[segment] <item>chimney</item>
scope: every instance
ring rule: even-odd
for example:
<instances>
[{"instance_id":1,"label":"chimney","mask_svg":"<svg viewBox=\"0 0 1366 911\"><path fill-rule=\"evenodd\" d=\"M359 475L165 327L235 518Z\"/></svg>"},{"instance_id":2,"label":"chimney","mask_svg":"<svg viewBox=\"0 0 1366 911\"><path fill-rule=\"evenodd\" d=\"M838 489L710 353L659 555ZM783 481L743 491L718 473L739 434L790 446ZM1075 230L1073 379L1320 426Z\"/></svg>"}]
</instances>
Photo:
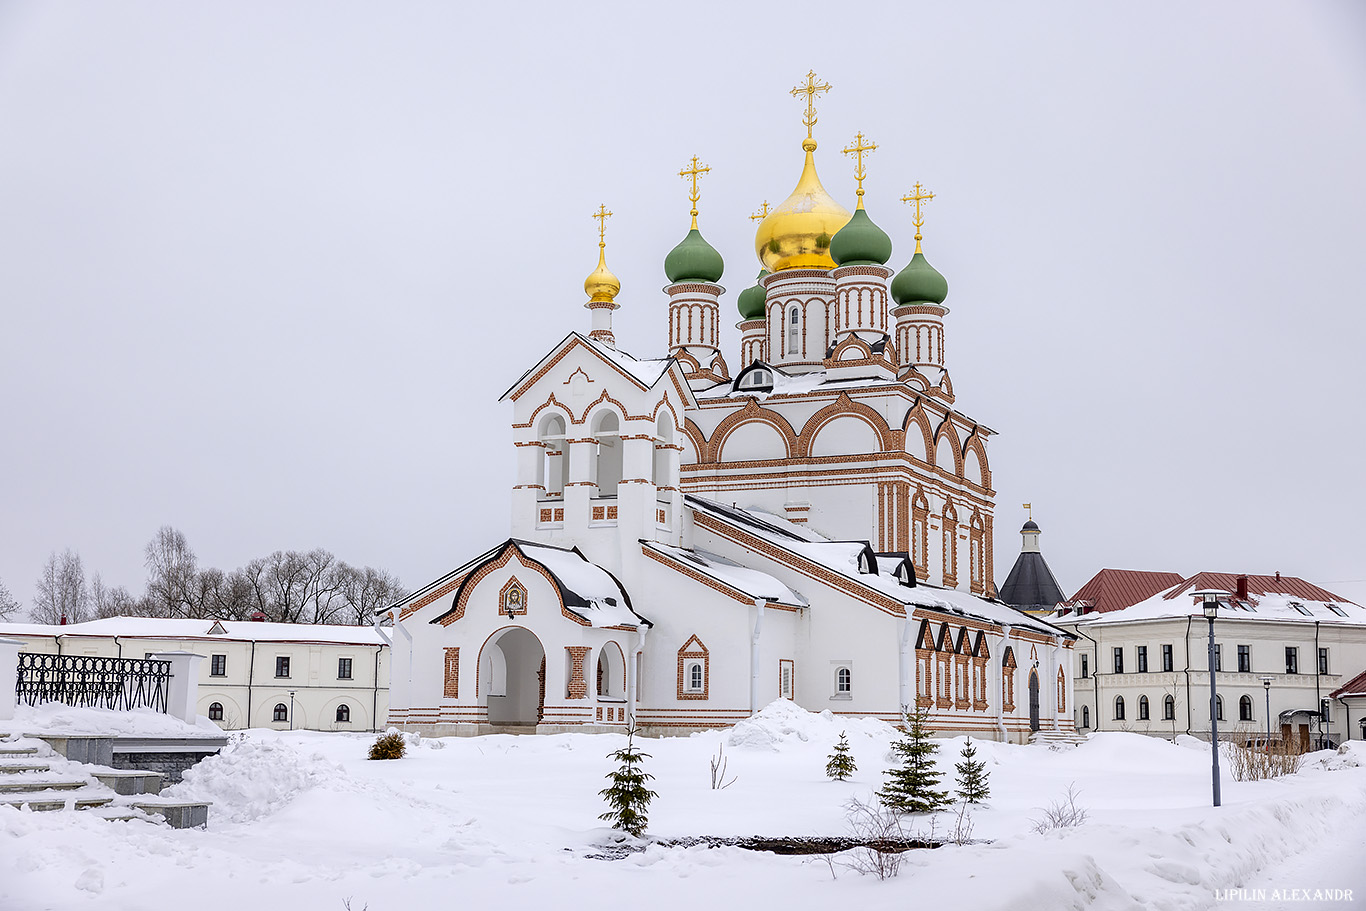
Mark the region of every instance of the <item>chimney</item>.
<instances>
[{"instance_id":1,"label":"chimney","mask_svg":"<svg viewBox=\"0 0 1366 911\"><path fill-rule=\"evenodd\" d=\"M1237 577L1236 584L1236 599L1240 601L1248 601L1248 578L1245 574Z\"/></svg>"},{"instance_id":2,"label":"chimney","mask_svg":"<svg viewBox=\"0 0 1366 911\"><path fill-rule=\"evenodd\" d=\"M266 618L264 613L260 611L256 611L251 614L250 619L253 622L264 622Z\"/></svg>"},{"instance_id":3,"label":"chimney","mask_svg":"<svg viewBox=\"0 0 1366 911\"><path fill-rule=\"evenodd\" d=\"M59 625L63 625L63 626L68 624L68 620L67 616L64 612L60 617L60 621Z\"/></svg>"}]
</instances>

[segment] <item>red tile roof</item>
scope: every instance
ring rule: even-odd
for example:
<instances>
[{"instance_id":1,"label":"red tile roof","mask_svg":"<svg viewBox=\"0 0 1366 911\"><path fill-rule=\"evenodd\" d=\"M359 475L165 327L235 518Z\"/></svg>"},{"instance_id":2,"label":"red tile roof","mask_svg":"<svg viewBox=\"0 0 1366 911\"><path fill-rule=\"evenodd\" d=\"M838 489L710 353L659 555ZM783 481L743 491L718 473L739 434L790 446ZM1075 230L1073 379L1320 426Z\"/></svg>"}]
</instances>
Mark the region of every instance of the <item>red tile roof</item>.
<instances>
[{"instance_id":1,"label":"red tile roof","mask_svg":"<svg viewBox=\"0 0 1366 911\"><path fill-rule=\"evenodd\" d=\"M1277 575L1248 575L1247 577L1248 592L1252 595L1264 595L1270 593L1282 594L1311 601L1332 602L1351 601L1297 577ZM1237 581L1240 574L1228 573L1202 572L1185 580L1176 588L1163 597L1168 600L1193 591L1220 590L1233 593L1237 590Z\"/></svg>"},{"instance_id":2,"label":"red tile roof","mask_svg":"<svg viewBox=\"0 0 1366 911\"><path fill-rule=\"evenodd\" d=\"M1363 672L1334 691L1329 694L1330 698L1338 698L1349 695L1366 695L1366 671Z\"/></svg>"},{"instance_id":3,"label":"red tile roof","mask_svg":"<svg viewBox=\"0 0 1366 911\"><path fill-rule=\"evenodd\" d=\"M1179 573L1109 569L1102 569L1071 597L1070 602L1087 601L1097 611L1102 612L1122 609L1138 603L1181 583L1184 579Z\"/></svg>"}]
</instances>

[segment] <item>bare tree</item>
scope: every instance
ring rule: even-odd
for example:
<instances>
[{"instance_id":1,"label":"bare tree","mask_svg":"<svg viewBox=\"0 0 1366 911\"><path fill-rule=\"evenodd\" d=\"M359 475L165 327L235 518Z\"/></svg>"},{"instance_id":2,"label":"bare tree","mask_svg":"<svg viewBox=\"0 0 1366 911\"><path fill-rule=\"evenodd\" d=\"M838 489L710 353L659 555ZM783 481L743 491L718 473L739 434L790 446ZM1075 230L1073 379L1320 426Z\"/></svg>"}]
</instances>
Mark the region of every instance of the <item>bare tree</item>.
<instances>
[{"instance_id":1,"label":"bare tree","mask_svg":"<svg viewBox=\"0 0 1366 911\"><path fill-rule=\"evenodd\" d=\"M4 621L9 620L20 610L21 606L1 580L0 583L0 621Z\"/></svg>"},{"instance_id":2,"label":"bare tree","mask_svg":"<svg viewBox=\"0 0 1366 911\"><path fill-rule=\"evenodd\" d=\"M92 577L90 585L91 597L95 618L102 618L120 616L133 616L140 613L139 606L124 586L105 586L99 573L95 573Z\"/></svg>"},{"instance_id":3,"label":"bare tree","mask_svg":"<svg viewBox=\"0 0 1366 911\"><path fill-rule=\"evenodd\" d=\"M149 615L165 617L203 617L202 604L196 600L197 588L197 559L184 534L169 526L162 526L143 550L148 574L147 586L144 598Z\"/></svg>"},{"instance_id":4,"label":"bare tree","mask_svg":"<svg viewBox=\"0 0 1366 911\"><path fill-rule=\"evenodd\" d=\"M90 595L81 558L68 548L60 555L52 551L38 580L31 616L35 622L53 624L64 622L77 623L90 619Z\"/></svg>"},{"instance_id":5,"label":"bare tree","mask_svg":"<svg viewBox=\"0 0 1366 911\"><path fill-rule=\"evenodd\" d=\"M345 605L345 614L337 618L339 622L356 625L369 625L374 615L381 612L406 595L407 591L396 577L387 572L370 567L356 568L343 563L339 568L342 574L342 589Z\"/></svg>"}]
</instances>

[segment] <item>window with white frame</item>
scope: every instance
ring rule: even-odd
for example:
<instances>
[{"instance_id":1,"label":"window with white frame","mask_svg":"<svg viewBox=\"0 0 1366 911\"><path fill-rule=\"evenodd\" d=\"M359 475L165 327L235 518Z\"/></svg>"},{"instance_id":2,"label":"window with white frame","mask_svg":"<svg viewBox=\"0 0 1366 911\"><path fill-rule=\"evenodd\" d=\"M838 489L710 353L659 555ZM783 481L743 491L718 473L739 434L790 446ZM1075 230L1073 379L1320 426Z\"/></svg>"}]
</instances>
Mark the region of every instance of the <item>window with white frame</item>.
<instances>
[{"instance_id":1,"label":"window with white frame","mask_svg":"<svg viewBox=\"0 0 1366 911\"><path fill-rule=\"evenodd\" d=\"M800 310L797 306L793 306L789 312L787 336L787 354L792 355L798 353L800 341Z\"/></svg>"},{"instance_id":2,"label":"window with white frame","mask_svg":"<svg viewBox=\"0 0 1366 911\"><path fill-rule=\"evenodd\" d=\"M795 686L795 664L793 660L784 659L779 661L779 697L790 700L794 698Z\"/></svg>"},{"instance_id":3,"label":"window with white frame","mask_svg":"<svg viewBox=\"0 0 1366 911\"><path fill-rule=\"evenodd\" d=\"M685 691L692 693L699 693L703 691L704 683L704 670L702 661L695 660L688 663L686 668L685 685Z\"/></svg>"},{"instance_id":4,"label":"window with white frame","mask_svg":"<svg viewBox=\"0 0 1366 911\"><path fill-rule=\"evenodd\" d=\"M848 698L852 692L852 670L850 666L846 665L841 665L836 668L834 678L834 688L836 697Z\"/></svg>"}]
</instances>

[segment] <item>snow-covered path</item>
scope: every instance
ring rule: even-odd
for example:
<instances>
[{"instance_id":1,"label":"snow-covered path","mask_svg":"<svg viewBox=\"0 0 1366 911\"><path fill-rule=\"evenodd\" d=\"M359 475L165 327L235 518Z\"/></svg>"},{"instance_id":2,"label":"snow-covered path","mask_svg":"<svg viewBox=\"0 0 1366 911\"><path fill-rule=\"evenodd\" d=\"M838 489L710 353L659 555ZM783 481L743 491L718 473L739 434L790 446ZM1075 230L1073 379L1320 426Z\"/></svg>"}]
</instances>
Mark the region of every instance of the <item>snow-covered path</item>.
<instances>
[{"instance_id":1,"label":"snow-covered path","mask_svg":"<svg viewBox=\"0 0 1366 911\"><path fill-rule=\"evenodd\" d=\"M1208 807L1208 745L1186 740L1177 745L1131 733L1099 734L1073 750L974 741L990 773L991 802L973 812L975 844L909 852L899 877L884 881L814 859L725 849L655 847L614 862L592 858L613 835L598 820L609 752L625 742L621 735L494 736L417 741L403 760L373 763L363 758L372 735L253 731L190 775L179 796L214 801L208 831L179 831L139 824L108 824L81 814L27 813L0 806L0 911L79 910L136 911L167 906L168 896L192 896L197 911L288 908L292 911L341 911L345 898L356 911L447 906L578 909L600 908L624 893L647 896L653 911L695 911L696 907L901 909L942 904L971 911L1019 908L1190 911L1261 911L1255 905L1217 902L1218 891L1276 877L1293 888L1319 866L1326 886L1330 869L1358 870L1366 815L1366 750L1314 756L1302 773L1273 781L1224 783L1225 807ZM659 838L705 835L846 835L845 804L852 798L870 799L887 764L891 727L877 721L808 714L787 702L734 729L643 742L659 799L650 807L650 834ZM1090 816L1084 826L1039 835L1031 822L1073 785ZM846 732L859 768L849 783L826 781L824 760L842 731ZM725 791L710 788L709 762L723 746L736 783ZM938 740L947 785L963 740ZM912 818L909 828L944 835L949 819Z\"/></svg>"},{"instance_id":2,"label":"snow-covered path","mask_svg":"<svg viewBox=\"0 0 1366 911\"><path fill-rule=\"evenodd\" d=\"M1229 904L1244 911L1309 911L1313 909L1347 909L1366 905L1366 813L1339 813L1340 825L1334 826L1332 835L1251 878L1245 887L1249 897ZM1320 889L1323 893L1317 898L1311 897Z\"/></svg>"}]
</instances>

